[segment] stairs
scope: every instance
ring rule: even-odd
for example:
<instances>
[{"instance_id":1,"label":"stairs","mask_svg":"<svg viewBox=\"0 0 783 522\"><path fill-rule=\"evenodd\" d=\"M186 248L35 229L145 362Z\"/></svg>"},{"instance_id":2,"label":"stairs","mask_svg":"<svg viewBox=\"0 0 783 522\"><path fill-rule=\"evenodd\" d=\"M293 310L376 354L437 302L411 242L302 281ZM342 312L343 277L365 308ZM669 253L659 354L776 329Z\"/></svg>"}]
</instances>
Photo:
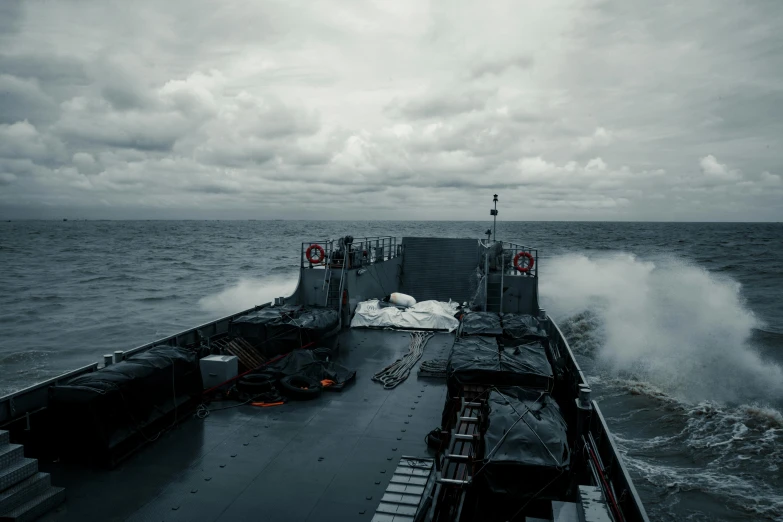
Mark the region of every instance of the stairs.
<instances>
[{"instance_id":1,"label":"stairs","mask_svg":"<svg viewBox=\"0 0 783 522\"><path fill-rule=\"evenodd\" d=\"M0 522L27 522L35 520L64 501L65 496L63 488L51 486L50 474L38 472L38 463L36 459L25 458L23 446L16 444L10 444L9 432L0 430Z\"/></svg>"},{"instance_id":2,"label":"stairs","mask_svg":"<svg viewBox=\"0 0 783 522\"><path fill-rule=\"evenodd\" d=\"M326 307L341 311L341 298L340 291L343 286L343 281L345 274L345 266L344 264L338 268L334 268L327 266L325 275L326 297Z\"/></svg>"}]
</instances>

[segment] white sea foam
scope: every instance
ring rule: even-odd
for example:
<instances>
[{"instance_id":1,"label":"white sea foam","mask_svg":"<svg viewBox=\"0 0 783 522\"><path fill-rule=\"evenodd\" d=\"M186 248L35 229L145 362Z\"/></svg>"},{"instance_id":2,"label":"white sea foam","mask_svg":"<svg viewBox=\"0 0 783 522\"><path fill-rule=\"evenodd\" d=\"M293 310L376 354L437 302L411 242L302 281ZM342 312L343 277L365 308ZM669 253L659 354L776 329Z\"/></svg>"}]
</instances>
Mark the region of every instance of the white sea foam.
<instances>
[{"instance_id":1,"label":"white sea foam","mask_svg":"<svg viewBox=\"0 0 783 522\"><path fill-rule=\"evenodd\" d=\"M777 403L783 398L783 371L779 365L761 358L749 343L751 331L760 324L742 300L740 284L728 278L716 276L703 269L678 259L665 258L647 262L629 254L614 254L600 257L570 255L549 259L541 285L542 302L555 317L573 321L569 328L577 334L576 343L589 347L602 367L620 375L630 375L689 402L708 400L736 402L760 401Z\"/></svg>"},{"instance_id":2,"label":"white sea foam","mask_svg":"<svg viewBox=\"0 0 783 522\"><path fill-rule=\"evenodd\" d=\"M204 297L199 300L200 307L207 312L222 316L234 313L262 304L272 301L275 297L288 296L292 294L296 287L296 279L267 278L265 279L241 279L234 284L216 293Z\"/></svg>"}]
</instances>

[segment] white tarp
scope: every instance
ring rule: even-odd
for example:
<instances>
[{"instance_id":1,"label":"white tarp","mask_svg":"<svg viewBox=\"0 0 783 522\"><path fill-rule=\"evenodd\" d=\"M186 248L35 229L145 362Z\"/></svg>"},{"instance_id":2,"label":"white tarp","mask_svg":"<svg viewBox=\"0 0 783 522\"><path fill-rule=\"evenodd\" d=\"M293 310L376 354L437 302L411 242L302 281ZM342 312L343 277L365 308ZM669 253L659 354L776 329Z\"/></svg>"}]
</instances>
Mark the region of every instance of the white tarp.
<instances>
[{"instance_id":1,"label":"white tarp","mask_svg":"<svg viewBox=\"0 0 783 522\"><path fill-rule=\"evenodd\" d=\"M443 330L451 332L458 327L459 322L454 316L457 311L458 303L454 302L441 302L432 300L419 302L403 311L393 306L379 307L379 300L375 299L362 302L358 304L353 318L351 322L351 327L381 327L416 329Z\"/></svg>"}]
</instances>

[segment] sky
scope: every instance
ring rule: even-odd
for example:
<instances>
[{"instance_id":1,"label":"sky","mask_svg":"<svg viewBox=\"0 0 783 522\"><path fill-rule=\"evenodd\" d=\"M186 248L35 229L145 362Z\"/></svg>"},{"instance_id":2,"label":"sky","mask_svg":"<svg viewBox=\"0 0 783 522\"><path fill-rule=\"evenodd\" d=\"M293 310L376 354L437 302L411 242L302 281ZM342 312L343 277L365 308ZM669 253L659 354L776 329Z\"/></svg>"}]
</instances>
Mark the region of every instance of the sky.
<instances>
[{"instance_id":1,"label":"sky","mask_svg":"<svg viewBox=\"0 0 783 522\"><path fill-rule=\"evenodd\" d=\"M393 0L182 0L118 2L107 0L1 0L0 5L0 218L89 219L489 219L492 194L499 193L499 220L783 221L783 3L778 0L544 0Z\"/></svg>"}]
</instances>

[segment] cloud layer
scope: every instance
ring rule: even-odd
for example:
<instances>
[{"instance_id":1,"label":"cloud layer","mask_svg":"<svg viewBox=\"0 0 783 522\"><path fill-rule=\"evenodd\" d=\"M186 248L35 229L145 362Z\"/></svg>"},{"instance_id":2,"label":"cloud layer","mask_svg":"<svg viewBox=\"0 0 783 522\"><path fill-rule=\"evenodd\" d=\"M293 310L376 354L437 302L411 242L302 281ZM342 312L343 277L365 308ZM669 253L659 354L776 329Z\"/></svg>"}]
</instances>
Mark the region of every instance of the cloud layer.
<instances>
[{"instance_id":1,"label":"cloud layer","mask_svg":"<svg viewBox=\"0 0 783 522\"><path fill-rule=\"evenodd\" d=\"M774 3L742 5L727 0L659 3L654 10L641 0L521 2L374 2L226 1L218 11L208 0L133 3L11 0L0 7L0 217L87 217L484 219L490 195L499 191L503 219L783 220L783 57L778 51L783 40L783 10Z\"/></svg>"}]
</instances>

